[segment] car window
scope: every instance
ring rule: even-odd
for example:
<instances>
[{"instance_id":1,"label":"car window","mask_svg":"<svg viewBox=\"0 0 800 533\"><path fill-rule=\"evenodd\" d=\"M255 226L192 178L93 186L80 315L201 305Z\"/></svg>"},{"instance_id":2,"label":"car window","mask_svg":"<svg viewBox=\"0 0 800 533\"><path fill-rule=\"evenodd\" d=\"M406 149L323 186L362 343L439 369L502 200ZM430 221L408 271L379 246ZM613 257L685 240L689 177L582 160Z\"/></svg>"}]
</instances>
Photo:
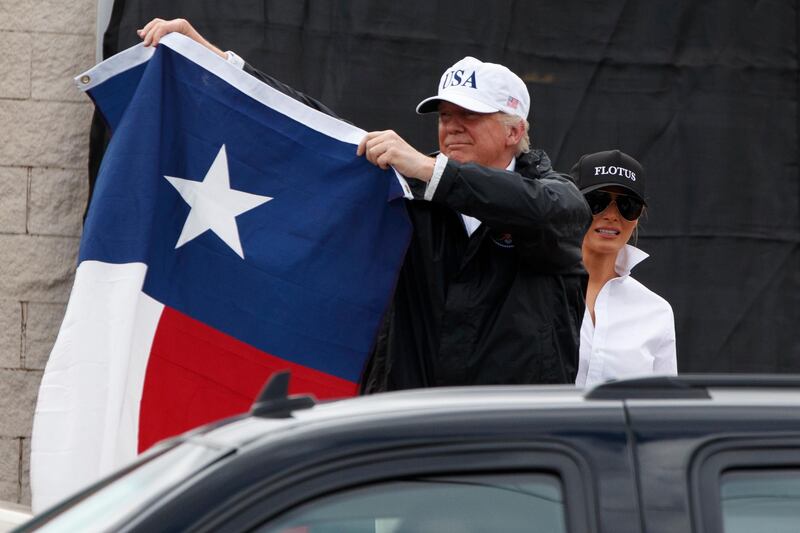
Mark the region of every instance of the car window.
<instances>
[{"instance_id":1,"label":"car window","mask_svg":"<svg viewBox=\"0 0 800 533\"><path fill-rule=\"evenodd\" d=\"M493 531L538 533L557 533L566 531L563 492L559 478L553 474L534 474L475 475L451 477L430 477L388 482L361 487L325 497L303 505L258 530L262 533L330 533L337 532L360 533L472 533Z\"/></svg>"},{"instance_id":2,"label":"car window","mask_svg":"<svg viewBox=\"0 0 800 533\"><path fill-rule=\"evenodd\" d=\"M87 524L92 524L92 531L101 531L110 529L141 509L168 489L230 452L225 449L192 442L186 442L166 447L148 455L131 468L124 471L124 475L117 475L89 489L72 500L55 508L23 527L22 531L29 529L42 532L83 531Z\"/></svg>"},{"instance_id":3,"label":"car window","mask_svg":"<svg viewBox=\"0 0 800 533\"><path fill-rule=\"evenodd\" d=\"M745 470L728 470L722 474L720 482L720 493L723 522L723 532L728 533L749 533L761 531L773 533L796 533L800 527L800 469L763 469Z\"/></svg>"}]
</instances>

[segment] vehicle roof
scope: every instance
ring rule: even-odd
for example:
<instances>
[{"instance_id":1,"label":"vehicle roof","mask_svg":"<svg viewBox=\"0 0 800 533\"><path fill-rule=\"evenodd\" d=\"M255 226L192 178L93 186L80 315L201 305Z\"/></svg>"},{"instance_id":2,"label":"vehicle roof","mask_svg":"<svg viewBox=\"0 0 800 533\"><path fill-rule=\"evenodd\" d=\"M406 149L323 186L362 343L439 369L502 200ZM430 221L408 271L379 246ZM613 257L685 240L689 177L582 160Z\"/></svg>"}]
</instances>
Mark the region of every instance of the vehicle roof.
<instances>
[{"instance_id":1,"label":"vehicle roof","mask_svg":"<svg viewBox=\"0 0 800 533\"><path fill-rule=\"evenodd\" d=\"M293 410L290 416L277 417L245 415L203 428L190 434L188 438L199 439L228 447L240 447L266 436L318 425L342 425L351 421L365 425L375 420L385 424L395 420L433 416L440 414L506 412L539 410L544 411L557 411L566 417L581 413L585 416L596 409L622 410L624 405L668 409L725 408L748 407L750 412L781 407L800 407L800 376L686 376L675 378L649 378L609 383L587 391L568 385L512 386L482 386L420 389L386 393L318 403L310 407Z\"/></svg>"}]
</instances>

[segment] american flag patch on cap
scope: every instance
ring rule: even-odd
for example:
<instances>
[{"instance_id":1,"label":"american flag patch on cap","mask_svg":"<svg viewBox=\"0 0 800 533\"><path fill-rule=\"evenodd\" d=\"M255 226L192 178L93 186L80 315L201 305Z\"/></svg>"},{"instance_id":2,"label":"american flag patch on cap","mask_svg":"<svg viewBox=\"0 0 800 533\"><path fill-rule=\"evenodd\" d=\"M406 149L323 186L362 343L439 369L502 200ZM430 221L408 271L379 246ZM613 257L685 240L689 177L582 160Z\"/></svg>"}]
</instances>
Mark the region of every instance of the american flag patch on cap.
<instances>
[{"instance_id":1,"label":"american flag patch on cap","mask_svg":"<svg viewBox=\"0 0 800 533\"><path fill-rule=\"evenodd\" d=\"M517 109L517 108L519 104L520 103L518 99L514 98L513 96L509 96L507 102L507 106L513 109Z\"/></svg>"}]
</instances>

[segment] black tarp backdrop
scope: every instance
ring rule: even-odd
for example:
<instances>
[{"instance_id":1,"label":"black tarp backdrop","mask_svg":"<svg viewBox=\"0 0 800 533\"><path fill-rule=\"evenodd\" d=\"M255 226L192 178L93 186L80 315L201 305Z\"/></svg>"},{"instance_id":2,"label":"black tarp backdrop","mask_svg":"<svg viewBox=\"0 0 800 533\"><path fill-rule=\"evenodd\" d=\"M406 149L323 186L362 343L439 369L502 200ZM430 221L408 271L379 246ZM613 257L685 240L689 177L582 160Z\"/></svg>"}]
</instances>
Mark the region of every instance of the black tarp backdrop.
<instances>
[{"instance_id":1,"label":"black tarp backdrop","mask_svg":"<svg viewBox=\"0 0 800 533\"><path fill-rule=\"evenodd\" d=\"M153 17L185 17L220 48L233 50L255 66L325 102L342 116L367 130L393 128L424 152L436 149L435 117L419 117L412 111L419 100L434 93L440 73L465 54L506 65L525 79L532 94L533 143L549 152L556 168L566 172L582 153L617 147L637 157L648 170L649 213L640 225L638 245L653 256L634 271L635 277L670 301L675 310L680 372L800 372L800 178L798 174L798 6L795 0L691 0L561 0L557 2L466 2L346 0L281 0L220 2L204 0L116 0L104 45L105 58L138 42L135 31ZM90 167L94 169L102 149L102 137L95 128Z\"/></svg>"}]
</instances>

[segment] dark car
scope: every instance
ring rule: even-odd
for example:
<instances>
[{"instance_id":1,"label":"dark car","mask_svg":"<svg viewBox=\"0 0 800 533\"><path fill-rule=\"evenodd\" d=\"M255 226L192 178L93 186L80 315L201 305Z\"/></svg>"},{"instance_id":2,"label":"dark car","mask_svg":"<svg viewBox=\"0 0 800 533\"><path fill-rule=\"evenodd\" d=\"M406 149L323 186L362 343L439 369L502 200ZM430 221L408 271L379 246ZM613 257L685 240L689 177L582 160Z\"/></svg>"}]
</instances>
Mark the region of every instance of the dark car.
<instances>
[{"instance_id":1,"label":"dark car","mask_svg":"<svg viewBox=\"0 0 800 533\"><path fill-rule=\"evenodd\" d=\"M586 392L568 386L451 388L390 393L318 404L305 397L286 397L286 376L269 385L251 412L158 445L133 465L34 519L18 531L186 531L298 533L509 532L758 532L800 532L800 377L710 376L657 377L607 383Z\"/></svg>"}]
</instances>

